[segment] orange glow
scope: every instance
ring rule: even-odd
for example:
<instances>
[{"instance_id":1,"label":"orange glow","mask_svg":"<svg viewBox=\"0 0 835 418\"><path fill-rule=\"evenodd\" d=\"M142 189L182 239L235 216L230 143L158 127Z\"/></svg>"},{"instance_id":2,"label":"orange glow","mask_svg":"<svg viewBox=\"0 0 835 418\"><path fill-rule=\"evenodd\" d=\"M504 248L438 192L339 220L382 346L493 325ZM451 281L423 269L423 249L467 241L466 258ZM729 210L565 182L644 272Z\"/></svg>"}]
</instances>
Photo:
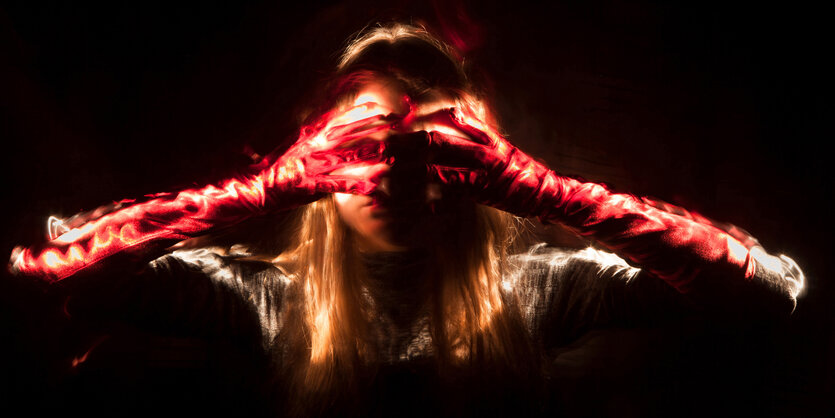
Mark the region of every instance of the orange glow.
<instances>
[{"instance_id":1,"label":"orange glow","mask_svg":"<svg viewBox=\"0 0 835 418\"><path fill-rule=\"evenodd\" d=\"M93 240L93 244L91 248L91 253L94 253L100 250L102 250L110 246L113 240L112 236L113 235L109 233L110 227L107 227L103 232L103 233L107 240L102 240L102 236L98 234L94 236Z\"/></svg>"},{"instance_id":2,"label":"orange glow","mask_svg":"<svg viewBox=\"0 0 835 418\"><path fill-rule=\"evenodd\" d=\"M355 103L355 107L340 116L330 120L326 128L347 124L376 116L383 115L387 113L385 108L379 105L380 99L371 93L366 93L358 98L358 103ZM359 99L365 99L365 101L359 101Z\"/></svg>"},{"instance_id":3,"label":"orange glow","mask_svg":"<svg viewBox=\"0 0 835 418\"><path fill-rule=\"evenodd\" d=\"M741 266L746 266L745 277L750 279L755 275L755 269L753 263L748 262L749 250L740 242L730 237L727 237L729 259L733 264Z\"/></svg>"},{"instance_id":4,"label":"orange glow","mask_svg":"<svg viewBox=\"0 0 835 418\"><path fill-rule=\"evenodd\" d=\"M110 337L106 335L101 337L100 337L92 344L90 348L81 355L74 358L71 363L71 367L75 368L86 361L91 353L96 348L102 343Z\"/></svg>"},{"instance_id":5,"label":"orange glow","mask_svg":"<svg viewBox=\"0 0 835 418\"><path fill-rule=\"evenodd\" d=\"M82 227L73 229L66 232L56 238L57 242L69 243L74 242L88 233L94 229L94 223L88 223Z\"/></svg>"},{"instance_id":6,"label":"orange glow","mask_svg":"<svg viewBox=\"0 0 835 418\"><path fill-rule=\"evenodd\" d=\"M70 246L68 253L68 261L72 262L76 262L84 260L80 249L77 245L72 245L74 246Z\"/></svg>"},{"instance_id":7,"label":"orange glow","mask_svg":"<svg viewBox=\"0 0 835 418\"><path fill-rule=\"evenodd\" d=\"M520 176L519 177L520 181L523 181L531 179L538 179L535 166L531 163L526 166L521 172Z\"/></svg>"},{"instance_id":8,"label":"orange glow","mask_svg":"<svg viewBox=\"0 0 835 418\"><path fill-rule=\"evenodd\" d=\"M377 103L381 102L381 98L379 94L368 91L364 91L358 95L353 104L354 106L365 105L371 103Z\"/></svg>"},{"instance_id":9,"label":"orange glow","mask_svg":"<svg viewBox=\"0 0 835 418\"><path fill-rule=\"evenodd\" d=\"M51 250L46 252L43 256L43 260L44 264L45 264L51 268L56 269L62 262L60 256L58 252L54 250Z\"/></svg>"}]
</instances>

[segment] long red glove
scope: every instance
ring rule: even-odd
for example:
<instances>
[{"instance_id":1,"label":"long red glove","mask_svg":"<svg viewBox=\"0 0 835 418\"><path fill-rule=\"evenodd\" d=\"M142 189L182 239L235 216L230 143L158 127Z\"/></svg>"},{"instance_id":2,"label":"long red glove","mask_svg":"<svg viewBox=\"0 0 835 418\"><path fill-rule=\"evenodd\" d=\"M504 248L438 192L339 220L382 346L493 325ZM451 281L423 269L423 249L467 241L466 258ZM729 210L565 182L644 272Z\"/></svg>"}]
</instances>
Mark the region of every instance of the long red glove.
<instances>
[{"instance_id":1,"label":"long red glove","mask_svg":"<svg viewBox=\"0 0 835 418\"><path fill-rule=\"evenodd\" d=\"M215 228L234 224L252 216L287 209L314 201L323 194L333 192L370 194L378 184L373 176L330 175L332 171L347 166L379 163L383 158L383 142L363 139L388 130L392 122L382 107L366 103L343 113L327 115L313 127L303 130L301 138L279 158L266 158L254 168L251 174L198 189L185 190L175 194L159 194L140 204L124 201L114 205L103 214L99 211L75 218L66 232L37 247L14 249L9 268L14 273L35 276L51 281L57 281L83 270L98 266L103 260L116 254L145 254L154 249L164 248L178 241L199 235Z\"/></svg>"},{"instance_id":2,"label":"long red glove","mask_svg":"<svg viewBox=\"0 0 835 418\"><path fill-rule=\"evenodd\" d=\"M681 209L626 194L613 193L604 186L559 175L515 147L475 117L460 110L446 110L422 117L421 126L435 126L427 137L432 162L429 166L430 178L449 186L464 188L478 201L524 217L535 216L547 223L560 223L582 236L588 237L626 258L683 292L690 290L695 278L705 271L751 280L757 274L786 274L786 265L796 270L787 277L793 298L802 286L802 275L794 262L784 256L780 258L767 255L753 238L737 228L719 228L717 224Z\"/></svg>"}]
</instances>

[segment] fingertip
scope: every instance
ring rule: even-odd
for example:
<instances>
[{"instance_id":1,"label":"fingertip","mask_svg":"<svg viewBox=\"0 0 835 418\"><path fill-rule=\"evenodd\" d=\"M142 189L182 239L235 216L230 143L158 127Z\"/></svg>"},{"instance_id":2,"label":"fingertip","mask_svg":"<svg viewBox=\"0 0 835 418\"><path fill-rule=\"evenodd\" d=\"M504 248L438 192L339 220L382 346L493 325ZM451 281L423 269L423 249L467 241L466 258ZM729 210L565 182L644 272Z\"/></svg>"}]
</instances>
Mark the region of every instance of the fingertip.
<instances>
[{"instance_id":1,"label":"fingertip","mask_svg":"<svg viewBox=\"0 0 835 418\"><path fill-rule=\"evenodd\" d=\"M447 109L450 115L450 116L454 122L458 124L462 124L464 119L464 116L461 110L455 107L451 107Z\"/></svg>"},{"instance_id":2,"label":"fingertip","mask_svg":"<svg viewBox=\"0 0 835 418\"><path fill-rule=\"evenodd\" d=\"M358 181L351 186L348 191L350 194L367 196L373 193L377 186L378 185L368 181Z\"/></svg>"}]
</instances>

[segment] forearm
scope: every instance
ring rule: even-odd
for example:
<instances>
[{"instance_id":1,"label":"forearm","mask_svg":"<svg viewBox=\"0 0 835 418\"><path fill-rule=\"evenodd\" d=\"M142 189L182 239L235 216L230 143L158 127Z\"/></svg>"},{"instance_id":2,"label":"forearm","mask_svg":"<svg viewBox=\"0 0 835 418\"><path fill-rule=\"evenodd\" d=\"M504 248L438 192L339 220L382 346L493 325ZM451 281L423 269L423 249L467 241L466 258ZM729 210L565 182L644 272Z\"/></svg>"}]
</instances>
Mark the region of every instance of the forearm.
<instances>
[{"instance_id":1,"label":"forearm","mask_svg":"<svg viewBox=\"0 0 835 418\"><path fill-rule=\"evenodd\" d=\"M314 127L303 128L299 140L281 155L264 158L245 175L233 178L216 185L182 191L175 194L158 195L146 202L133 204L75 226L61 235L37 247L15 249L9 268L14 273L36 276L51 281L56 281L97 265L117 254L146 255L181 240L197 236L220 227L229 226L256 215L288 209L307 203L326 193L350 193L369 194L377 187L376 179L347 175L330 175L338 168L378 164L383 157L383 142L367 139L372 135L389 130L391 123L379 107L361 106L350 109L344 114L327 115ZM346 115L353 115L344 125L335 125L346 121Z\"/></svg>"},{"instance_id":2,"label":"forearm","mask_svg":"<svg viewBox=\"0 0 835 418\"><path fill-rule=\"evenodd\" d=\"M777 257L767 254L754 239L735 227L724 229L705 219L678 208L673 212L659 208L657 203L626 194L613 193L604 186L560 176L550 170L542 175L537 197L540 203L537 215L545 223L561 223L578 234L592 239L655 276L661 278L681 292L751 292L793 302L803 285L803 273L792 260L784 256Z\"/></svg>"},{"instance_id":3,"label":"forearm","mask_svg":"<svg viewBox=\"0 0 835 418\"><path fill-rule=\"evenodd\" d=\"M433 180L451 187L465 187L478 202L490 205L522 217L537 217L546 223L560 223L580 235L592 239L655 277L661 278L682 293L722 293L746 295L767 295L761 301L775 296L789 301L793 307L796 296L803 286L803 275L790 258L769 256L755 240L737 228L726 228L679 208L655 204L628 194L613 193L604 186L562 176L509 143L494 129L478 120L470 111L453 110L434 114L429 118L440 128L430 132L428 146L434 158L429 174Z\"/></svg>"},{"instance_id":4,"label":"forearm","mask_svg":"<svg viewBox=\"0 0 835 418\"><path fill-rule=\"evenodd\" d=\"M748 250L741 242L715 227L658 209L631 195L612 192L602 185L559 176L554 182L560 186L548 188L552 191L544 200L548 206L542 208L539 217L544 223L560 223L582 236L591 238L605 247L618 253L630 261L682 291L686 292L694 278L707 268L722 268L739 277L748 278L754 273Z\"/></svg>"},{"instance_id":5,"label":"forearm","mask_svg":"<svg viewBox=\"0 0 835 418\"><path fill-rule=\"evenodd\" d=\"M136 260L142 260L179 241L209 232L217 228L234 224L255 215L266 212L266 208L279 209L292 206L294 202L289 198L282 204L280 193L274 189L267 195L263 176L251 176L227 180L217 185L182 191L178 193L158 195L147 201L139 203L123 202L118 209L92 219L77 221L55 238L36 246L16 249L12 256L10 268L14 273L34 276L50 281L58 281L83 270L99 267L108 259L121 254Z\"/></svg>"}]
</instances>

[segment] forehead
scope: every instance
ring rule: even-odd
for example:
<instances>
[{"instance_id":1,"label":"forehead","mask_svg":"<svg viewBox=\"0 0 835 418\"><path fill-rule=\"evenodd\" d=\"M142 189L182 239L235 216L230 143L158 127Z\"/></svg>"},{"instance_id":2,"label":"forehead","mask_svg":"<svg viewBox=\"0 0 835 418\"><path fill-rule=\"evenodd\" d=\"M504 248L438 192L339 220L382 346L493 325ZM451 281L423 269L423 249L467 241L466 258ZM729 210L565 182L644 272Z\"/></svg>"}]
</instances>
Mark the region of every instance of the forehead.
<instances>
[{"instance_id":1,"label":"forehead","mask_svg":"<svg viewBox=\"0 0 835 418\"><path fill-rule=\"evenodd\" d=\"M395 113L404 113L409 111L409 101L412 100L403 88L397 83L385 80L374 80L363 84L359 89L356 96L351 104L353 106L369 103L375 103L388 109Z\"/></svg>"},{"instance_id":2,"label":"forehead","mask_svg":"<svg viewBox=\"0 0 835 418\"><path fill-rule=\"evenodd\" d=\"M397 114L405 114L411 110L425 113L436 110L442 107L451 107L455 101L450 97L437 90L429 90L418 95L407 92L403 85L395 80L381 78L376 80L370 80L360 86L354 99L348 106L356 106L368 103L375 103Z\"/></svg>"},{"instance_id":3,"label":"forehead","mask_svg":"<svg viewBox=\"0 0 835 418\"><path fill-rule=\"evenodd\" d=\"M444 108L455 107L455 100L435 88L418 94L408 92L403 83L391 77L377 75L364 79L361 83L357 83L353 89L354 93L342 99L335 110L338 116L329 122L333 125L339 125L382 114L391 114L404 115L411 113L416 116L425 115Z\"/></svg>"}]
</instances>

